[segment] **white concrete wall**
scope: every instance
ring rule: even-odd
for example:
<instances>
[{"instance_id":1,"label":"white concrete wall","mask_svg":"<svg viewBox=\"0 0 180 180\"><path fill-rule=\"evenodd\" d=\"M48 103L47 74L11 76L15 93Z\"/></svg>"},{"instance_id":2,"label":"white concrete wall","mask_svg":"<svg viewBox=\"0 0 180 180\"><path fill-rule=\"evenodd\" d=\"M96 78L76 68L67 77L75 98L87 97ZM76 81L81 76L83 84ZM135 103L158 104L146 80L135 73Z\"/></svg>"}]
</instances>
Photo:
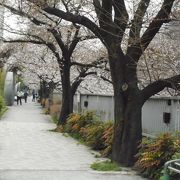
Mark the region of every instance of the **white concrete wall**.
<instances>
[{"instance_id":1,"label":"white concrete wall","mask_svg":"<svg viewBox=\"0 0 180 180\"><path fill-rule=\"evenodd\" d=\"M176 97L174 98L152 98L147 101L144 105L142 111L142 122L143 132L149 134L153 135L166 132L173 132L177 130L180 130L180 100ZM85 111L92 111L96 112L99 117L102 121L113 120L114 118L114 105L113 96L95 95L85 95L81 94L79 105L82 112ZM166 112L171 113L171 119L169 124L164 123L163 118L163 113ZM78 103L77 96L75 96L74 107L74 109L77 113L78 109ZM88 102L88 106L86 108L84 105L85 100L86 101ZM171 105L168 105L168 100L171 100Z\"/></svg>"},{"instance_id":2,"label":"white concrete wall","mask_svg":"<svg viewBox=\"0 0 180 180\"><path fill-rule=\"evenodd\" d=\"M97 116L102 120L104 121L113 120L114 118L114 100L113 96L95 95L81 95L81 110L84 111L89 110L87 111L92 111L96 112ZM85 107L85 101L89 102L88 103L88 107Z\"/></svg>"},{"instance_id":3,"label":"white concrete wall","mask_svg":"<svg viewBox=\"0 0 180 180\"><path fill-rule=\"evenodd\" d=\"M152 98L147 101L144 105L142 111L142 121L143 133L154 135L161 133L168 132L173 132L179 130L180 130L180 98L178 97L166 98L162 98L156 97L158 98ZM82 94L80 95L75 95L74 98L74 112L94 111L102 121L114 120L114 100L113 96L98 95L88 94ZM171 119L169 124L164 123L163 118L163 113L166 112L171 113ZM88 106L86 108L85 105L86 100L88 102ZM168 105L168 100L171 100L171 105ZM58 96L54 96L55 99Z\"/></svg>"},{"instance_id":4,"label":"white concrete wall","mask_svg":"<svg viewBox=\"0 0 180 180\"><path fill-rule=\"evenodd\" d=\"M143 132L152 134L156 134L162 132L172 132L179 129L180 131L180 127L177 126L180 121L179 116L179 112L177 111L179 107L179 100L171 100L171 105L168 105L168 99L149 99L144 105L142 111L142 118ZM163 113L166 112L171 113L171 117L170 122L169 124L164 123L163 118Z\"/></svg>"}]
</instances>

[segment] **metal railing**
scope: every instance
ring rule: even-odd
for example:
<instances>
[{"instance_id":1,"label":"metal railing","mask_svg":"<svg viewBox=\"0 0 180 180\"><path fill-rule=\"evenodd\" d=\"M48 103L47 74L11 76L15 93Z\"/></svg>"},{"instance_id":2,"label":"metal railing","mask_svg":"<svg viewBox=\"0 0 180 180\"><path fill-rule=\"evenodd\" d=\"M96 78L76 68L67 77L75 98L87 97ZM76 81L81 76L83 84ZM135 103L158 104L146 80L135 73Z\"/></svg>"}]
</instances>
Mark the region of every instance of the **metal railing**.
<instances>
[{"instance_id":1,"label":"metal railing","mask_svg":"<svg viewBox=\"0 0 180 180\"><path fill-rule=\"evenodd\" d=\"M168 173L173 172L180 174L180 159L175 159L177 160L172 160L165 163L164 168L164 173L163 180L170 180L170 174Z\"/></svg>"}]
</instances>

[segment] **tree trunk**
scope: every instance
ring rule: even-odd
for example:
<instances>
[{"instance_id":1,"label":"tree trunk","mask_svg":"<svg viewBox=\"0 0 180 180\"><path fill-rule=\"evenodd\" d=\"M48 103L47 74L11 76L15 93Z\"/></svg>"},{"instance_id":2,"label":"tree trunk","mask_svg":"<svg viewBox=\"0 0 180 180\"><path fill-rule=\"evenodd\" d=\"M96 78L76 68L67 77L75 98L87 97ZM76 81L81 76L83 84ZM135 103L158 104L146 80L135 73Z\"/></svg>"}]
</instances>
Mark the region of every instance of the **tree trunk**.
<instances>
[{"instance_id":1,"label":"tree trunk","mask_svg":"<svg viewBox=\"0 0 180 180\"><path fill-rule=\"evenodd\" d=\"M80 85L81 81L82 80L78 81L77 81L72 84L72 86L69 84L63 85L64 92L62 98L63 99L62 102L62 107L60 117L60 123L59 121L58 125L63 124L67 123L66 122L66 120L69 114L73 113L73 112L74 96L79 85ZM65 83L68 82L67 80ZM70 83L70 80L69 81Z\"/></svg>"},{"instance_id":2,"label":"tree trunk","mask_svg":"<svg viewBox=\"0 0 180 180\"><path fill-rule=\"evenodd\" d=\"M46 81L43 80L41 84L41 104L44 109L45 105L45 101L47 97L46 98L47 94L46 90L47 92L46 87Z\"/></svg>"},{"instance_id":3,"label":"tree trunk","mask_svg":"<svg viewBox=\"0 0 180 180\"><path fill-rule=\"evenodd\" d=\"M53 104L53 95L54 87L55 87L53 82L50 82L49 85L49 104L48 109L50 113L50 109Z\"/></svg>"},{"instance_id":4,"label":"tree trunk","mask_svg":"<svg viewBox=\"0 0 180 180\"><path fill-rule=\"evenodd\" d=\"M72 98L71 92L70 77L70 67L68 63L66 64L65 64L62 73L61 71L62 87L62 100L60 116L59 118L58 125L63 125L65 124L69 114L73 112L72 105L71 106L72 102L71 104Z\"/></svg>"},{"instance_id":5,"label":"tree trunk","mask_svg":"<svg viewBox=\"0 0 180 180\"><path fill-rule=\"evenodd\" d=\"M132 166L135 161L135 157L134 157L137 152L139 144L141 140L142 131L141 122L141 109L142 107L140 91L138 88L137 83L136 67L135 63L131 61L132 60L125 56L119 47L116 47L116 42L113 44L111 44L109 52L109 59L111 71L111 75L113 83L114 93L114 117L115 121L114 130L114 134L112 154L112 159L117 162L125 166ZM132 67L133 64L133 69Z\"/></svg>"},{"instance_id":6,"label":"tree trunk","mask_svg":"<svg viewBox=\"0 0 180 180\"><path fill-rule=\"evenodd\" d=\"M59 119L58 124L59 125L63 125L65 124L69 114L72 113L72 109L70 108L71 96L70 91L71 90L67 89L62 93L62 99L61 110Z\"/></svg>"},{"instance_id":7,"label":"tree trunk","mask_svg":"<svg viewBox=\"0 0 180 180\"><path fill-rule=\"evenodd\" d=\"M128 102L127 106L126 106L123 119L124 119L123 123L123 127L117 123L116 122L115 128L114 138L113 145L113 149L112 158L117 162L125 166L133 166L133 165L136 160L135 155L137 154L138 150L138 146L140 143L142 138L142 134L141 115L141 109L142 107L138 101L138 99ZM116 118L115 116L116 121L120 119L118 115Z\"/></svg>"}]
</instances>

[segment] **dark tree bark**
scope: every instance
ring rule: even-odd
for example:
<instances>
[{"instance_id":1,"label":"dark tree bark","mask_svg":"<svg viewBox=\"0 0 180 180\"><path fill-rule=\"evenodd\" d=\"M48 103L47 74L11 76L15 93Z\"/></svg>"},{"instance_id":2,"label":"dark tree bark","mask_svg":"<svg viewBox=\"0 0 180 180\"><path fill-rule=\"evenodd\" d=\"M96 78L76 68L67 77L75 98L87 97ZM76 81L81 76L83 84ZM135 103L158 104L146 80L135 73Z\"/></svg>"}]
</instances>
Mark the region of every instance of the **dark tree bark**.
<instances>
[{"instance_id":1,"label":"dark tree bark","mask_svg":"<svg viewBox=\"0 0 180 180\"><path fill-rule=\"evenodd\" d=\"M69 115L69 114L73 113L74 96L78 87L79 86L81 82L74 82L71 86L69 82L70 82L70 73L69 76L66 74L66 78L64 79L69 79L67 82L66 80L64 86L63 84L62 87L62 106L60 116L59 118L58 125L63 125L65 124L67 119Z\"/></svg>"},{"instance_id":2,"label":"dark tree bark","mask_svg":"<svg viewBox=\"0 0 180 180\"><path fill-rule=\"evenodd\" d=\"M66 59L65 61L64 59L64 66L62 70L61 71L62 90L62 102L60 115L58 123L58 125L64 125L66 122L66 120L69 114L73 112L72 111L70 104L71 104L71 92L70 75L70 59Z\"/></svg>"},{"instance_id":3,"label":"dark tree bark","mask_svg":"<svg viewBox=\"0 0 180 180\"><path fill-rule=\"evenodd\" d=\"M58 123L58 125L64 125L66 122L67 118L69 115L69 114L73 113L74 96L79 86L83 80L82 78L83 78L89 75L94 74L96 73L94 72L87 72L88 68L82 69L81 71L72 84L71 85L70 74L70 69L72 64L70 62L70 59L65 61L70 63L67 65L67 63L65 68L65 65L62 72L61 70L62 86L62 106L60 115Z\"/></svg>"},{"instance_id":4,"label":"dark tree bark","mask_svg":"<svg viewBox=\"0 0 180 180\"><path fill-rule=\"evenodd\" d=\"M53 92L55 87L55 83L52 81L51 81L48 83L49 87L49 99L48 97L49 102L48 109L50 113L50 108L53 104Z\"/></svg>"},{"instance_id":5,"label":"dark tree bark","mask_svg":"<svg viewBox=\"0 0 180 180\"><path fill-rule=\"evenodd\" d=\"M40 100L41 98L41 103L42 107L45 107L45 100L44 102L42 101L43 99L46 100L48 97L47 82L44 80L43 79L40 85L41 87L40 88L41 94L40 92L41 95Z\"/></svg>"},{"instance_id":6,"label":"dark tree bark","mask_svg":"<svg viewBox=\"0 0 180 180\"><path fill-rule=\"evenodd\" d=\"M140 90L138 89L137 82L136 65L128 56L124 55L120 48L116 44L115 40L108 46L113 48L109 50L109 59L112 79L113 83L114 91L114 119L115 117L114 135L113 146L112 159L121 164L128 166L132 166L135 160L134 156L137 152L137 147L140 142L142 137L141 116L141 110L143 103Z\"/></svg>"}]
</instances>

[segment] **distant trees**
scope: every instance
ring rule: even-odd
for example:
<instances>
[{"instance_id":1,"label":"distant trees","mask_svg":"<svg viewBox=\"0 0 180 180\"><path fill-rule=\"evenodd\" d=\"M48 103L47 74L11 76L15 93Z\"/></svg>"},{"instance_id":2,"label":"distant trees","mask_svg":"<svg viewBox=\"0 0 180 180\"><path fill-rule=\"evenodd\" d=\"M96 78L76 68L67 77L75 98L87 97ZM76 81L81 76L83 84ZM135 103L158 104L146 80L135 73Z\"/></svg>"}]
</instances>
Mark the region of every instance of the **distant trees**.
<instances>
[{"instance_id":1,"label":"distant trees","mask_svg":"<svg viewBox=\"0 0 180 180\"><path fill-rule=\"evenodd\" d=\"M20 9L9 6L4 6L14 13L23 17L27 18L31 23L28 29L28 32L18 32L19 35L23 35L25 36L17 39L4 40L4 42L18 43L31 43L46 46L50 50L52 55L55 57L58 64L60 76L61 85L62 89L62 106L59 120L58 124L65 124L68 115L73 112L73 98L76 91L79 86L86 76L91 75L95 75L96 71L92 68L102 68L103 64L107 62L101 54L93 53L96 51L91 47L83 50L83 41L97 38L91 33L89 34L82 28L73 23L68 24L60 21L63 21L58 18L51 18L49 15L37 10L35 14L33 9L29 10L31 11L26 11L27 5L26 3L23 7L22 3ZM74 51L81 51L81 55L77 53L73 55ZM72 79L71 72L72 70L77 72L72 74L75 76ZM49 67L46 69L48 76ZM84 56L83 62L81 56ZM89 56L91 51L92 57ZM77 47L81 42L81 45L77 48Z\"/></svg>"}]
</instances>

